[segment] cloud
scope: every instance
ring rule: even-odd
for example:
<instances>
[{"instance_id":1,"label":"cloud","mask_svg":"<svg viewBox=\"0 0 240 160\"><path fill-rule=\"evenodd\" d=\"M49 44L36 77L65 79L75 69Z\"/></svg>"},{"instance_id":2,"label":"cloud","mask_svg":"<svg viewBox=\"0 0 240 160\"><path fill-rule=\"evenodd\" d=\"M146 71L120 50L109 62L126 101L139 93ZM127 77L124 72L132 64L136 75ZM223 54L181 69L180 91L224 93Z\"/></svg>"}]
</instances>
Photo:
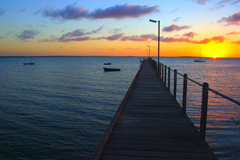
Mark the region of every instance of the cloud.
<instances>
[{"instance_id":1,"label":"cloud","mask_svg":"<svg viewBox=\"0 0 240 160\"><path fill-rule=\"evenodd\" d=\"M83 8L79 7L75 7L75 5L69 5L67 6L63 9L59 10L55 10L52 8L45 8L42 12L43 16L48 17L50 17L56 19L69 20L73 20L89 17L89 15L88 10L86 10Z\"/></svg>"},{"instance_id":2,"label":"cloud","mask_svg":"<svg viewBox=\"0 0 240 160\"><path fill-rule=\"evenodd\" d=\"M222 0L218 2L217 5L222 5L231 3L229 4L234 5L236 5L234 4L240 3L240 1L238 0Z\"/></svg>"},{"instance_id":3,"label":"cloud","mask_svg":"<svg viewBox=\"0 0 240 160\"><path fill-rule=\"evenodd\" d=\"M209 39L207 38L205 39L200 41L199 43L204 44L205 44L209 43L213 41L217 43L222 43L225 39L225 37L223 36L216 36Z\"/></svg>"},{"instance_id":4,"label":"cloud","mask_svg":"<svg viewBox=\"0 0 240 160\"><path fill-rule=\"evenodd\" d=\"M226 35L236 35L240 34L240 32L229 32L231 33L226 33Z\"/></svg>"},{"instance_id":5,"label":"cloud","mask_svg":"<svg viewBox=\"0 0 240 160\"><path fill-rule=\"evenodd\" d=\"M17 35L17 38L21 40L25 40L34 38L37 34L38 35L39 32L38 31L30 30L25 30L19 35Z\"/></svg>"},{"instance_id":6,"label":"cloud","mask_svg":"<svg viewBox=\"0 0 240 160\"><path fill-rule=\"evenodd\" d=\"M5 12L6 11L2 8L0 8L0 16L4 14Z\"/></svg>"},{"instance_id":7,"label":"cloud","mask_svg":"<svg viewBox=\"0 0 240 160\"><path fill-rule=\"evenodd\" d=\"M240 45L240 41L234 41L236 42L231 42L238 45Z\"/></svg>"},{"instance_id":8,"label":"cloud","mask_svg":"<svg viewBox=\"0 0 240 160\"><path fill-rule=\"evenodd\" d=\"M238 12L234 14L229 16L229 17L226 18L224 17L220 20L217 22L222 23L226 23L228 25L240 25L240 12Z\"/></svg>"},{"instance_id":9,"label":"cloud","mask_svg":"<svg viewBox=\"0 0 240 160\"><path fill-rule=\"evenodd\" d=\"M50 36L50 38L42 39L44 40L39 40L39 42L57 42L58 40L59 39L54 36Z\"/></svg>"},{"instance_id":10,"label":"cloud","mask_svg":"<svg viewBox=\"0 0 240 160\"><path fill-rule=\"evenodd\" d=\"M115 48L108 48L110 49L108 50L115 51Z\"/></svg>"},{"instance_id":11,"label":"cloud","mask_svg":"<svg viewBox=\"0 0 240 160\"><path fill-rule=\"evenodd\" d=\"M202 5L208 2L210 0L192 0L196 2L197 2L197 3Z\"/></svg>"},{"instance_id":12,"label":"cloud","mask_svg":"<svg viewBox=\"0 0 240 160\"><path fill-rule=\"evenodd\" d=\"M161 42L169 42L167 43L172 42L182 42L193 43L196 41L193 41L187 38L181 38L167 37L162 36L161 39L160 37Z\"/></svg>"},{"instance_id":13,"label":"cloud","mask_svg":"<svg viewBox=\"0 0 240 160\"><path fill-rule=\"evenodd\" d=\"M200 41L191 40L187 38L182 38L166 37L161 37L161 41L164 42L169 42L167 43L176 42L183 42L187 43L202 44L206 44L211 42L222 43L225 39L225 37L223 36L214 36L216 37L208 38L204 39Z\"/></svg>"},{"instance_id":14,"label":"cloud","mask_svg":"<svg viewBox=\"0 0 240 160\"><path fill-rule=\"evenodd\" d=\"M79 37L77 38L71 38L59 39L60 42L64 42L77 41L86 41L91 40L91 37Z\"/></svg>"},{"instance_id":15,"label":"cloud","mask_svg":"<svg viewBox=\"0 0 240 160\"><path fill-rule=\"evenodd\" d=\"M193 38L194 38L195 34L196 36L197 34L193 32L188 32L190 33L186 33L182 36Z\"/></svg>"},{"instance_id":16,"label":"cloud","mask_svg":"<svg viewBox=\"0 0 240 160\"><path fill-rule=\"evenodd\" d=\"M175 9L170 12L171 13L173 13L179 10L178 8Z\"/></svg>"},{"instance_id":17,"label":"cloud","mask_svg":"<svg viewBox=\"0 0 240 160\"><path fill-rule=\"evenodd\" d=\"M26 10L26 8L22 8L24 9L20 9L19 12L25 12Z\"/></svg>"},{"instance_id":18,"label":"cloud","mask_svg":"<svg viewBox=\"0 0 240 160\"><path fill-rule=\"evenodd\" d=\"M110 31L108 32L110 33L118 33L124 31L122 30L128 27L125 26L121 28L112 29L114 30Z\"/></svg>"},{"instance_id":19,"label":"cloud","mask_svg":"<svg viewBox=\"0 0 240 160\"><path fill-rule=\"evenodd\" d=\"M106 40L112 41L120 39L123 35L125 33L118 33L120 34L115 34L111 36L107 37L106 36Z\"/></svg>"},{"instance_id":20,"label":"cloud","mask_svg":"<svg viewBox=\"0 0 240 160\"><path fill-rule=\"evenodd\" d=\"M176 22L183 18L184 17L176 17L176 18L172 20L175 22Z\"/></svg>"},{"instance_id":21,"label":"cloud","mask_svg":"<svg viewBox=\"0 0 240 160\"><path fill-rule=\"evenodd\" d=\"M169 26L163 28L162 31L168 32L177 31L184 29L187 29L191 27L192 26L183 25L185 26L180 26L173 24Z\"/></svg>"},{"instance_id":22,"label":"cloud","mask_svg":"<svg viewBox=\"0 0 240 160\"><path fill-rule=\"evenodd\" d=\"M135 17L139 17L139 16L155 12L158 12L158 6L149 7L145 5L144 6L136 5L128 5L124 4L126 5L118 5L104 9L98 9L96 10L90 14L92 18L96 19L109 18L120 18Z\"/></svg>"},{"instance_id":23,"label":"cloud","mask_svg":"<svg viewBox=\"0 0 240 160\"><path fill-rule=\"evenodd\" d=\"M58 41L63 42L67 42L71 41L71 38L72 40L73 41L77 41L90 40L89 37L85 37L88 35L94 34L100 32L103 28L105 26L101 26L101 27L95 30L93 30L90 32L84 32L84 30L80 29L75 30L62 35L58 40ZM81 36L86 36L82 38L81 37ZM73 37L78 37L76 38L72 38Z\"/></svg>"},{"instance_id":24,"label":"cloud","mask_svg":"<svg viewBox=\"0 0 240 160\"><path fill-rule=\"evenodd\" d=\"M103 9L100 8L90 13L89 11L81 7L76 7L74 3L73 5L69 5L62 9L59 9L55 10L52 8L45 8L42 13L44 17L50 17L55 19L68 20L78 20L84 18L98 19L109 18L114 18L114 19L139 17L143 15L149 14L155 12L159 12L158 10L158 6L149 7L145 5L144 6L136 5L126 5L128 4L122 5L117 5Z\"/></svg>"},{"instance_id":25,"label":"cloud","mask_svg":"<svg viewBox=\"0 0 240 160\"><path fill-rule=\"evenodd\" d=\"M127 50L140 50L140 48L132 48L128 47L130 48L124 48Z\"/></svg>"},{"instance_id":26,"label":"cloud","mask_svg":"<svg viewBox=\"0 0 240 160\"><path fill-rule=\"evenodd\" d=\"M142 35L137 35L129 36L125 36L120 40L123 41L142 41L143 42L144 41L157 40L157 36L153 34L146 34Z\"/></svg>"}]
</instances>

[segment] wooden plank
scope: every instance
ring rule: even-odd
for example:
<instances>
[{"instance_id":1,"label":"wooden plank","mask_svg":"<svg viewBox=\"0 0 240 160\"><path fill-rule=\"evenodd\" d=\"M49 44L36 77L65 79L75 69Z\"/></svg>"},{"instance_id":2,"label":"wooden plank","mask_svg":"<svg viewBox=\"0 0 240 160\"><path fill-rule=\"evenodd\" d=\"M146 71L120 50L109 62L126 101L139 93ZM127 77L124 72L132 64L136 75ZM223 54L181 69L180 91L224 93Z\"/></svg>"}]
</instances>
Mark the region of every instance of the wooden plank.
<instances>
[{"instance_id":1,"label":"wooden plank","mask_svg":"<svg viewBox=\"0 0 240 160\"><path fill-rule=\"evenodd\" d=\"M127 160L143 160L166 159L170 160L181 159L217 159L215 154L211 150L207 143L199 140L199 133L197 129L190 120L183 112L177 101L176 101L168 90L159 79L156 73L151 66L149 62L145 60L140 71L139 72L134 84L128 92L124 105L120 107L121 109L118 114L114 119L114 125L112 125L107 137L104 141L104 145L96 151L99 151L93 159L118 160L122 159Z\"/></svg>"}]
</instances>

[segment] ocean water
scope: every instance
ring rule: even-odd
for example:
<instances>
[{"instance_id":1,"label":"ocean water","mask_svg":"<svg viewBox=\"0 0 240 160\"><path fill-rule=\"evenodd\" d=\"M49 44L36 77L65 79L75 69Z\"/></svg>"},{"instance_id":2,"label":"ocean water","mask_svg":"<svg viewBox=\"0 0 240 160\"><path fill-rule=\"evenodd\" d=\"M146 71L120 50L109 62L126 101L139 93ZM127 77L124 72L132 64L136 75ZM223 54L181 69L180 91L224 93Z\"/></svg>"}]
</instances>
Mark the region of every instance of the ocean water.
<instances>
[{"instance_id":1,"label":"ocean water","mask_svg":"<svg viewBox=\"0 0 240 160\"><path fill-rule=\"evenodd\" d=\"M13 57L11 58L0 58L0 159L22 159L26 160L31 159L81 159L86 160L91 158L105 131L114 115L139 68L139 57L33 57L35 65L31 66L23 65L23 62L28 62L30 58L22 57ZM187 73L189 77L201 83L207 81L212 88L240 101L240 59L205 59L206 63L194 63L192 58L161 58L160 61L181 73ZM208 122L207 140L220 159L239 159L240 135L240 107L217 96L210 93ZM193 122L198 126L199 116L199 110L201 102L201 87L193 85L189 81L188 94L187 111ZM106 62L112 62L111 67L121 68L121 72L103 72L103 64ZM179 75L178 86L178 98L180 104L181 102L181 89L182 81Z\"/></svg>"}]
</instances>

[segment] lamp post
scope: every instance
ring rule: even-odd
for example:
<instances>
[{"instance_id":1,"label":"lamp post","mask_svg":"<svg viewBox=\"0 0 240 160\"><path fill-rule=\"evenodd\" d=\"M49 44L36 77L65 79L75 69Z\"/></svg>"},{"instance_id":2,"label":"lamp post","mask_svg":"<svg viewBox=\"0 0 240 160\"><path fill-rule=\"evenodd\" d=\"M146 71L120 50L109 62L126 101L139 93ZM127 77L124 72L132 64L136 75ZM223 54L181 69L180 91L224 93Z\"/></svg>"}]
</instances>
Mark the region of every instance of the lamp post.
<instances>
[{"instance_id":1,"label":"lamp post","mask_svg":"<svg viewBox=\"0 0 240 160\"><path fill-rule=\"evenodd\" d=\"M150 46L148 44L147 47L149 47L149 59L150 57Z\"/></svg>"},{"instance_id":2,"label":"lamp post","mask_svg":"<svg viewBox=\"0 0 240 160\"><path fill-rule=\"evenodd\" d=\"M157 70L159 74L159 68L160 54L160 20L156 21L156 20L149 19L149 22L153 22L154 23L158 22L158 61Z\"/></svg>"}]
</instances>

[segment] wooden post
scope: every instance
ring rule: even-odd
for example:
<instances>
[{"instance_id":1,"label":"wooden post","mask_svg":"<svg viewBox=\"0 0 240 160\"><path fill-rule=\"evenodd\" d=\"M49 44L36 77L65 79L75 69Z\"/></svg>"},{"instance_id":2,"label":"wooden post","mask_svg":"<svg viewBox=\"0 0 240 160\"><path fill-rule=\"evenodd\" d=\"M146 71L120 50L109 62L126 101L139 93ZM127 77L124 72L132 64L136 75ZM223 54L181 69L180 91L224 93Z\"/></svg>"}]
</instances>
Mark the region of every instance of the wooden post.
<instances>
[{"instance_id":1,"label":"wooden post","mask_svg":"<svg viewBox=\"0 0 240 160\"><path fill-rule=\"evenodd\" d=\"M186 112L186 107L187 93L187 74L184 74L183 83L183 90L182 105L182 109L185 114Z\"/></svg>"},{"instance_id":2,"label":"wooden post","mask_svg":"<svg viewBox=\"0 0 240 160\"><path fill-rule=\"evenodd\" d=\"M165 64L165 73L164 80L165 78L164 83L166 87L166 76L167 70L167 66Z\"/></svg>"},{"instance_id":3,"label":"wooden post","mask_svg":"<svg viewBox=\"0 0 240 160\"><path fill-rule=\"evenodd\" d=\"M176 96L177 84L177 70L175 68L174 73L174 88L173 95L175 100L176 100Z\"/></svg>"},{"instance_id":4,"label":"wooden post","mask_svg":"<svg viewBox=\"0 0 240 160\"><path fill-rule=\"evenodd\" d=\"M208 83L204 82L203 84L202 91L202 99L201 114L200 129L200 140L205 141L206 133L206 128L207 118L207 114L208 98L208 87L209 87Z\"/></svg>"},{"instance_id":5,"label":"wooden post","mask_svg":"<svg viewBox=\"0 0 240 160\"><path fill-rule=\"evenodd\" d=\"M163 80L164 73L164 64L162 64L162 82L164 79Z\"/></svg>"},{"instance_id":6,"label":"wooden post","mask_svg":"<svg viewBox=\"0 0 240 160\"><path fill-rule=\"evenodd\" d=\"M170 74L171 70L169 66L168 68L168 89L170 92Z\"/></svg>"},{"instance_id":7,"label":"wooden post","mask_svg":"<svg viewBox=\"0 0 240 160\"><path fill-rule=\"evenodd\" d=\"M159 65L159 76L161 80L161 71L162 73L161 66L162 66L160 62Z\"/></svg>"}]
</instances>

